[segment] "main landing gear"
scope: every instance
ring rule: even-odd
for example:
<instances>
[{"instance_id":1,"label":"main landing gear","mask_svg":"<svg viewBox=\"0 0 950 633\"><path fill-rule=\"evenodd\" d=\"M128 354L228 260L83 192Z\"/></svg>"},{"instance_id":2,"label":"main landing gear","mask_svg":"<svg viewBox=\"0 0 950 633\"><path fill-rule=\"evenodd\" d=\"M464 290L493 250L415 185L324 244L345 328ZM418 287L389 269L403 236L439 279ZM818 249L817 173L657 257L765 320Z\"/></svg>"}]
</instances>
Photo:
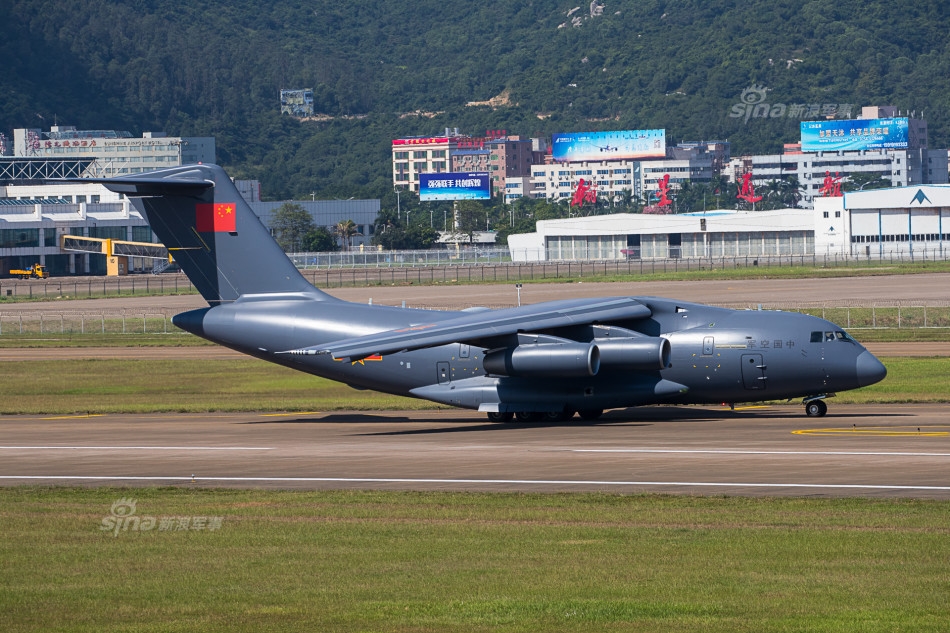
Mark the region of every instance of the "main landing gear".
<instances>
[{"instance_id":1,"label":"main landing gear","mask_svg":"<svg viewBox=\"0 0 950 633\"><path fill-rule=\"evenodd\" d=\"M566 407L560 411L541 412L531 411L520 411L516 413L508 412L488 412L487 417L490 422L510 423L514 418L520 423L545 421L548 422L567 421L573 418L575 411L572 407ZM603 409L583 409L577 412L583 420L593 421L599 418L603 413Z\"/></svg>"},{"instance_id":2,"label":"main landing gear","mask_svg":"<svg viewBox=\"0 0 950 633\"><path fill-rule=\"evenodd\" d=\"M826 415L828 406L824 401L825 395L812 398L807 398L804 400L805 412L808 417L822 417Z\"/></svg>"}]
</instances>

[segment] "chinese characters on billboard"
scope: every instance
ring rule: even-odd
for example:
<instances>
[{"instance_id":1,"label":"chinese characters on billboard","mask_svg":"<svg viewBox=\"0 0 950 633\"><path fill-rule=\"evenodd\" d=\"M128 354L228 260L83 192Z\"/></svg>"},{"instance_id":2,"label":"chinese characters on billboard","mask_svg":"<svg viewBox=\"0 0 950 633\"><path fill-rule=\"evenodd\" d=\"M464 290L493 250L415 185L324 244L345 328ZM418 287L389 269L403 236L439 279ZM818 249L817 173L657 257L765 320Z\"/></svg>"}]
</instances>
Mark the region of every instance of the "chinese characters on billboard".
<instances>
[{"instance_id":1,"label":"chinese characters on billboard","mask_svg":"<svg viewBox=\"0 0 950 633\"><path fill-rule=\"evenodd\" d=\"M665 130L660 129L652 130L633 130L579 133L554 134L552 141L552 157L555 162L569 162L656 158L662 158L666 156L665 137Z\"/></svg>"},{"instance_id":2,"label":"chinese characters on billboard","mask_svg":"<svg viewBox=\"0 0 950 633\"><path fill-rule=\"evenodd\" d=\"M879 119L806 121L800 123L802 151L810 152L821 151L860 150L879 149L908 149L908 118L898 116L897 118Z\"/></svg>"},{"instance_id":3,"label":"chinese characters on billboard","mask_svg":"<svg viewBox=\"0 0 950 633\"><path fill-rule=\"evenodd\" d=\"M489 200L491 196L491 186L489 172L462 173L447 172L445 173L425 173L419 174L420 182L419 192L421 201L458 200Z\"/></svg>"}]
</instances>

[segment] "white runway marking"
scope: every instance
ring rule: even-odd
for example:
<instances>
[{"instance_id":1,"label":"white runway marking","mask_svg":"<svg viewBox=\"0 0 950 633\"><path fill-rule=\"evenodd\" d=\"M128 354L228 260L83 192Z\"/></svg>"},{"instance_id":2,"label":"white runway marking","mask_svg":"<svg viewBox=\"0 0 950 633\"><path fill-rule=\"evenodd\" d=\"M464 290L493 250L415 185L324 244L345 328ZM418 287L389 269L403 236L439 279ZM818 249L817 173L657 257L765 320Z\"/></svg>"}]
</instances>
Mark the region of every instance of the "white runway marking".
<instances>
[{"instance_id":1,"label":"white runway marking","mask_svg":"<svg viewBox=\"0 0 950 633\"><path fill-rule=\"evenodd\" d=\"M363 483L453 484L542 485L624 486L750 488L837 489L862 490L946 491L950 491L950 486L925 486L878 484L816 484L748 482L688 482L634 481L564 480L513 480L491 479L438 479L416 478L341 478L319 477L225 477L153 476L0 476L0 480L25 481L131 481L209 483L213 482L260 483Z\"/></svg>"},{"instance_id":2,"label":"white runway marking","mask_svg":"<svg viewBox=\"0 0 950 633\"><path fill-rule=\"evenodd\" d=\"M725 449L609 449L567 449L571 452L580 453L617 453L670 454L711 454L734 455L782 455L805 456L901 456L924 457L950 457L950 453L896 452L831 451L780 451Z\"/></svg>"},{"instance_id":3,"label":"white runway marking","mask_svg":"<svg viewBox=\"0 0 950 633\"><path fill-rule=\"evenodd\" d=\"M0 446L0 450L164 450L193 451L260 451L275 450L271 447L214 447L192 446L84 446L80 445L76 446Z\"/></svg>"}]
</instances>

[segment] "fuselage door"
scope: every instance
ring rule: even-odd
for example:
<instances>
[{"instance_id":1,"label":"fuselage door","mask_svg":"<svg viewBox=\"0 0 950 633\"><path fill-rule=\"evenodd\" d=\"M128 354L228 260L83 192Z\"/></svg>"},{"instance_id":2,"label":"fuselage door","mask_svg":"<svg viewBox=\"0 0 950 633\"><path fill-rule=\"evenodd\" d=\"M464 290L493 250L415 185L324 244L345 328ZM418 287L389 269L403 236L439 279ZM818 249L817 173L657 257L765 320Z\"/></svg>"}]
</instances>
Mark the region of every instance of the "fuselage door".
<instances>
[{"instance_id":1,"label":"fuselage door","mask_svg":"<svg viewBox=\"0 0 950 633\"><path fill-rule=\"evenodd\" d=\"M766 368L762 354L743 354L741 357L741 370L744 387L749 390L761 390L766 388Z\"/></svg>"}]
</instances>

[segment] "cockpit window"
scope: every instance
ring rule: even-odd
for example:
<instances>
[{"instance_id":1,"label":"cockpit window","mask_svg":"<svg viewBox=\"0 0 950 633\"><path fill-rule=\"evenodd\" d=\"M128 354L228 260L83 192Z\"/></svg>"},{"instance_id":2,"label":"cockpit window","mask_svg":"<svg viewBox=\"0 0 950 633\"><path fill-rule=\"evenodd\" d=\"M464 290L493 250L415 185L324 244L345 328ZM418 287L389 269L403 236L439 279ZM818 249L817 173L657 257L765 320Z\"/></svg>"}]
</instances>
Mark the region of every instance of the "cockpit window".
<instances>
[{"instance_id":1,"label":"cockpit window","mask_svg":"<svg viewBox=\"0 0 950 633\"><path fill-rule=\"evenodd\" d=\"M825 342L844 341L853 343L857 342L847 333L839 330L840 331L814 331L811 333L810 342L815 343Z\"/></svg>"}]
</instances>

